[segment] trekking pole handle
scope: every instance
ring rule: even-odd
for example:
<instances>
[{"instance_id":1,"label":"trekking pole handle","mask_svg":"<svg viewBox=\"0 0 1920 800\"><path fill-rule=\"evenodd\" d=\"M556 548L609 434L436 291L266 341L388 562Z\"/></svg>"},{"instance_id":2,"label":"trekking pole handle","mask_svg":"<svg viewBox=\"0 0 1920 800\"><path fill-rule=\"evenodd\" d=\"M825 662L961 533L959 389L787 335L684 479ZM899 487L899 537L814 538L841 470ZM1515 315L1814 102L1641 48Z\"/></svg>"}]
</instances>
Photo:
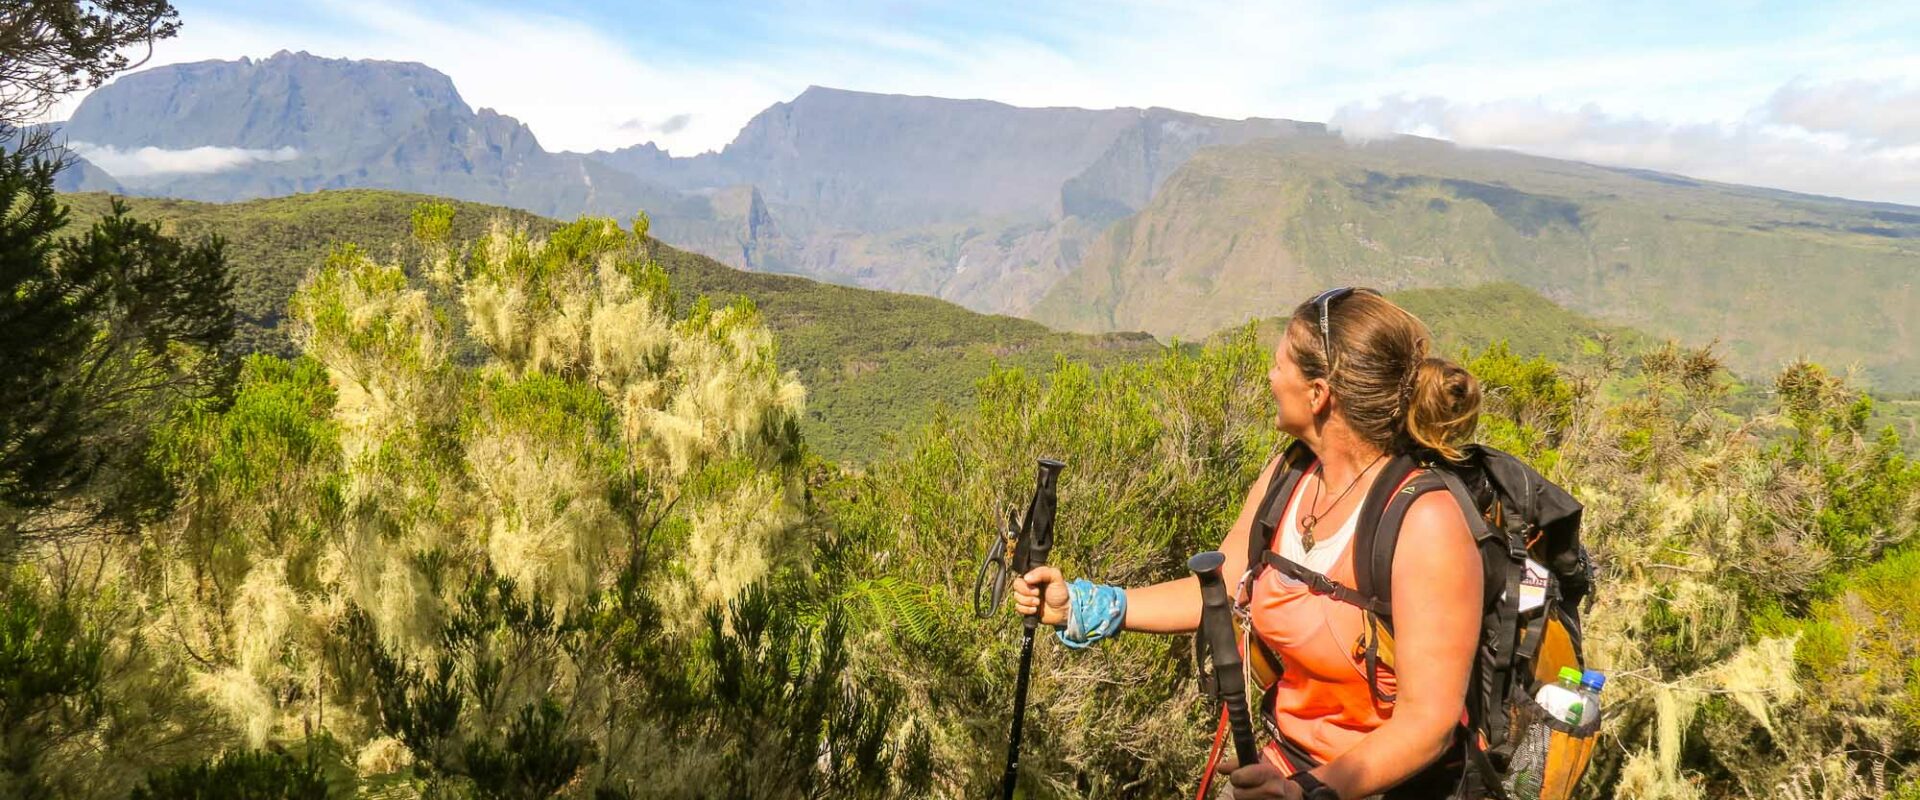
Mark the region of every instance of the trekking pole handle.
<instances>
[{"instance_id":1,"label":"trekking pole handle","mask_svg":"<svg viewBox=\"0 0 1920 800\"><path fill-rule=\"evenodd\" d=\"M1053 527L1057 504L1057 478L1065 463L1043 457L1039 461L1036 487L1020 526L1019 539L1010 566L1014 574L1023 576L1029 571L1046 563L1053 541ZM1025 710L1036 630L1041 615L1037 613L1024 618L1021 649L1014 692L1014 705L1006 767L1002 774L1002 800L1012 800L1017 787Z\"/></svg>"},{"instance_id":2,"label":"trekking pole handle","mask_svg":"<svg viewBox=\"0 0 1920 800\"><path fill-rule=\"evenodd\" d=\"M1057 507L1057 482L1059 473L1066 466L1062 461L1042 457L1039 461L1035 490L1028 506L1012 565L1013 574L1023 576L1031 570L1047 563L1053 543L1053 530ZM1039 614L1026 617L1023 625L1030 630L1039 624Z\"/></svg>"},{"instance_id":3,"label":"trekking pole handle","mask_svg":"<svg viewBox=\"0 0 1920 800\"><path fill-rule=\"evenodd\" d=\"M1201 625L1197 635L1205 637L1211 656L1216 690L1225 708L1239 766L1256 763L1259 758L1258 747L1253 730L1242 659L1235 638L1232 612L1221 570L1226 557L1218 551L1207 551L1191 557L1187 565L1199 581L1202 599Z\"/></svg>"}]
</instances>

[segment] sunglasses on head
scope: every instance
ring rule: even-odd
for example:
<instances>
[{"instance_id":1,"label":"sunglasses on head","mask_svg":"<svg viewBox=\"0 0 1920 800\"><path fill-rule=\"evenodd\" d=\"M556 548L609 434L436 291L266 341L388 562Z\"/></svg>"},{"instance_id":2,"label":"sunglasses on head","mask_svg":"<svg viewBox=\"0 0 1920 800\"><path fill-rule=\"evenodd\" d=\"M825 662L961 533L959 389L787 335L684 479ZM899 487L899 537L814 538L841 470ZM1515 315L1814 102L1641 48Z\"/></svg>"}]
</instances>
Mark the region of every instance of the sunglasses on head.
<instances>
[{"instance_id":1,"label":"sunglasses on head","mask_svg":"<svg viewBox=\"0 0 1920 800\"><path fill-rule=\"evenodd\" d=\"M1318 311L1319 328L1323 341L1323 356L1325 360L1328 376L1332 376L1334 365L1334 353L1332 349L1330 334L1330 307L1335 301L1358 292L1378 294L1372 290L1352 287L1340 287L1323 291L1311 301Z\"/></svg>"}]
</instances>

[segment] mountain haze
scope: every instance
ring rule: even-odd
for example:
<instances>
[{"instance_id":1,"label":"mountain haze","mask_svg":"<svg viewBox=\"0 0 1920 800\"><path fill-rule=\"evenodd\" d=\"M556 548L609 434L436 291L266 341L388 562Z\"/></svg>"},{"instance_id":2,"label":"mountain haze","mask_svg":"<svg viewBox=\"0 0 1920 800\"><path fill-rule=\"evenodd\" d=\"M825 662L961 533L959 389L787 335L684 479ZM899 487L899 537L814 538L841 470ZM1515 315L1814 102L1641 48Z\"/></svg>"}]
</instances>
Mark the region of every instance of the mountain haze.
<instances>
[{"instance_id":1,"label":"mountain haze","mask_svg":"<svg viewBox=\"0 0 1920 800\"><path fill-rule=\"evenodd\" d=\"M944 299L977 311L1020 315L1081 331L1146 330L1163 337L1197 338L1247 319L1276 315L1327 284L1364 283L1387 289L1467 286L1508 280L1598 319L1700 344L1719 337L1737 370L1760 375L1801 354L1841 366L1859 364L1879 389L1920 390L1920 298L1912 286L1920 263L1920 208L1820 198L1494 151L1476 151L1411 136L1354 144L1316 124L1266 119L1222 120L1165 109L1020 108L990 101L884 95L814 87L757 115L723 151L678 158L651 144L586 154L547 151L517 119L466 105L447 76L421 64L331 59L283 52L267 59L175 64L125 76L88 96L64 130L80 151L221 148L246 157L224 168L136 175L80 174L73 186L225 202L350 186L423 192L565 218L586 212L626 219L644 208L661 240L740 268Z\"/></svg>"},{"instance_id":2,"label":"mountain haze","mask_svg":"<svg viewBox=\"0 0 1920 800\"><path fill-rule=\"evenodd\" d=\"M1022 314L1079 259L1080 250L1103 225L1143 208L1162 181L1202 147L1325 132L1320 125L1267 119L1223 120L1166 109L1021 108L990 101L897 96L812 87L790 102L776 104L753 118L724 151L674 159L650 143L591 156L657 184L706 194L748 184L764 199L765 213L734 252L687 240L685 244L744 268L795 273L846 284L932 295L983 311Z\"/></svg>"},{"instance_id":3,"label":"mountain haze","mask_svg":"<svg viewBox=\"0 0 1920 800\"><path fill-rule=\"evenodd\" d=\"M1091 163L1138 114L1131 110L1029 109L989 101L879 95L811 87L790 102L777 103L751 119L723 152L695 157L684 166L653 161L622 157L632 149L602 155L606 161L643 177L690 190L742 183L754 184L774 203L805 207L816 224L860 230L886 230L976 216L1048 216L1055 210L1061 185L1083 166Z\"/></svg>"},{"instance_id":4,"label":"mountain haze","mask_svg":"<svg viewBox=\"0 0 1920 800\"><path fill-rule=\"evenodd\" d=\"M119 177L129 192L222 202L347 187L399 189L509 205L544 214L610 213L626 218L642 207L677 217L697 217L701 203L578 155L545 151L524 123L490 109L470 109L447 76L421 64L324 58L283 51L269 58L167 65L123 76L84 99L61 133L77 149L111 148L124 153L151 147L175 152L211 146L254 155L254 159L226 168Z\"/></svg>"}]
</instances>

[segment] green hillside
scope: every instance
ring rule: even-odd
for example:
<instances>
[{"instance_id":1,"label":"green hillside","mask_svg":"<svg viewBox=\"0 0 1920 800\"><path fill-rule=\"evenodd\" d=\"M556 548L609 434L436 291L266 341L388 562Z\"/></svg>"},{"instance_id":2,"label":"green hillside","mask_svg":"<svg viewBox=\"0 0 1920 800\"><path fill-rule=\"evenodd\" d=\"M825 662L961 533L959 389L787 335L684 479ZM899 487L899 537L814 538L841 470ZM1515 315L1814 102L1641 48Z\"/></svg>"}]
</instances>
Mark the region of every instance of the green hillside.
<instances>
[{"instance_id":1,"label":"green hillside","mask_svg":"<svg viewBox=\"0 0 1920 800\"><path fill-rule=\"evenodd\" d=\"M1492 151L1473 151L1411 138L1353 147L1331 138L1299 138L1204 150L1168 180L1147 209L1111 228L1035 310L1035 318L1059 328L1088 331L1136 329L1190 338L1281 311L1328 284L1365 284L1388 290L1514 282L1598 319L1699 345L1718 339L1734 370L1767 375L1797 355L1836 365L1859 364L1869 384L1892 392L1920 388L1920 291L1920 211L1906 207L1832 200Z\"/></svg>"},{"instance_id":2,"label":"green hillside","mask_svg":"<svg viewBox=\"0 0 1920 800\"><path fill-rule=\"evenodd\" d=\"M1437 338L1435 352L1454 357L1465 351L1478 352L1496 343L1505 343L1512 352L1528 357L1540 356L1559 363L1573 363L1594 355L1604 341L1621 353L1639 352L1657 344L1652 337L1633 329L1604 323L1557 306L1534 291L1514 283L1497 283L1463 289L1415 289L1388 293L1391 299L1424 321ZM1263 317L1257 324L1258 341L1263 348L1274 346L1287 316ZM1239 328L1235 326L1216 333L1211 339L1218 340Z\"/></svg>"},{"instance_id":3,"label":"green hillside","mask_svg":"<svg viewBox=\"0 0 1920 800\"><path fill-rule=\"evenodd\" d=\"M974 384L996 364L1033 369L1050 368L1061 357L1097 364L1155 355L1162 347L1146 334L1079 335L1055 333L1032 321L979 314L936 299L844 287L788 276L743 272L655 242L651 245L685 303L702 294L723 301L742 295L756 302L777 340L781 367L796 370L809 393L803 430L813 449L827 458L860 460L876 451L886 435L926 420L936 405L969 406ZM307 272L319 266L335 243L354 243L382 258L409 246L409 215L427 196L371 190L323 192L230 204L142 198L127 199L136 218L160 221L175 234L225 236L242 320L235 342L249 350L288 354L293 350L283 326L286 302ZM454 239L471 239L500 216L539 231L559 224L521 211L455 201ZM104 214L110 201L103 193L66 195L76 224Z\"/></svg>"},{"instance_id":4,"label":"green hillside","mask_svg":"<svg viewBox=\"0 0 1920 800\"><path fill-rule=\"evenodd\" d=\"M813 450L833 460L865 461L877 454L888 435L928 420L936 406L970 406L975 385L996 363L1043 373L1063 358L1098 366L1154 358L1162 345L1144 333L1078 334L1052 332L1038 323L1005 316L979 314L932 298L845 287L791 276L741 271L656 242L650 245L685 303L702 294L723 301L740 295L754 300L777 339L781 367L796 371L809 392L803 430ZM408 215L428 196L369 190L347 190L228 204L145 198L128 199L136 217L157 220L180 235L218 234L226 238L241 322L235 340L246 350L288 355L294 352L283 326L286 300L335 243L351 242L384 259L410 247ZM1591 353L1602 336L1610 336L1623 353L1645 348L1651 337L1558 307L1534 291L1511 282L1470 288L1395 291L1391 296L1428 322L1442 351L1451 355L1505 341L1518 354L1571 362ZM515 210L455 201L454 238L477 237L493 219L504 217L539 232L559 223ZM105 214L107 195L68 194L75 222ZM1881 404L1879 422L1911 427L1915 404L1887 402ZM1273 319L1262 322L1262 346L1271 346Z\"/></svg>"}]
</instances>

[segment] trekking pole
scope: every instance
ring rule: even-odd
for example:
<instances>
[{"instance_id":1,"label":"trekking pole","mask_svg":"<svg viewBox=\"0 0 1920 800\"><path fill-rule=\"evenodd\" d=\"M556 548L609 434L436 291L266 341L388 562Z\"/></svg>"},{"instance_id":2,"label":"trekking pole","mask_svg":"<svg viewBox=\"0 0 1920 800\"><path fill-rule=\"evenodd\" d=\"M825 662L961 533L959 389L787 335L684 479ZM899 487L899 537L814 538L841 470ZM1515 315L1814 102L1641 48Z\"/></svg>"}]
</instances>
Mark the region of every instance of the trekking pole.
<instances>
[{"instance_id":1,"label":"trekking pole","mask_svg":"<svg viewBox=\"0 0 1920 800\"><path fill-rule=\"evenodd\" d=\"M1226 556L1218 551L1207 551L1191 557L1187 565L1199 581L1203 603L1199 636L1204 637L1204 644L1211 654L1214 691L1224 706L1239 766L1254 764L1259 757L1247 700L1246 683L1242 659L1235 639L1233 615L1221 571ZM1203 787L1211 781L1210 771L1203 779Z\"/></svg>"},{"instance_id":2,"label":"trekking pole","mask_svg":"<svg viewBox=\"0 0 1920 800\"><path fill-rule=\"evenodd\" d=\"M1022 575L1046 563L1052 544L1052 531L1057 504L1056 481L1058 473L1066 465L1058 460L1039 459L1037 484L1020 529L1019 539L1010 568L1012 575ZM1039 623L1039 613L1024 617L1021 651L1015 686L1014 706L1007 762L1002 782L1002 797L1006 800L1013 798L1017 782L1024 715L1036 629Z\"/></svg>"}]
</instances>

